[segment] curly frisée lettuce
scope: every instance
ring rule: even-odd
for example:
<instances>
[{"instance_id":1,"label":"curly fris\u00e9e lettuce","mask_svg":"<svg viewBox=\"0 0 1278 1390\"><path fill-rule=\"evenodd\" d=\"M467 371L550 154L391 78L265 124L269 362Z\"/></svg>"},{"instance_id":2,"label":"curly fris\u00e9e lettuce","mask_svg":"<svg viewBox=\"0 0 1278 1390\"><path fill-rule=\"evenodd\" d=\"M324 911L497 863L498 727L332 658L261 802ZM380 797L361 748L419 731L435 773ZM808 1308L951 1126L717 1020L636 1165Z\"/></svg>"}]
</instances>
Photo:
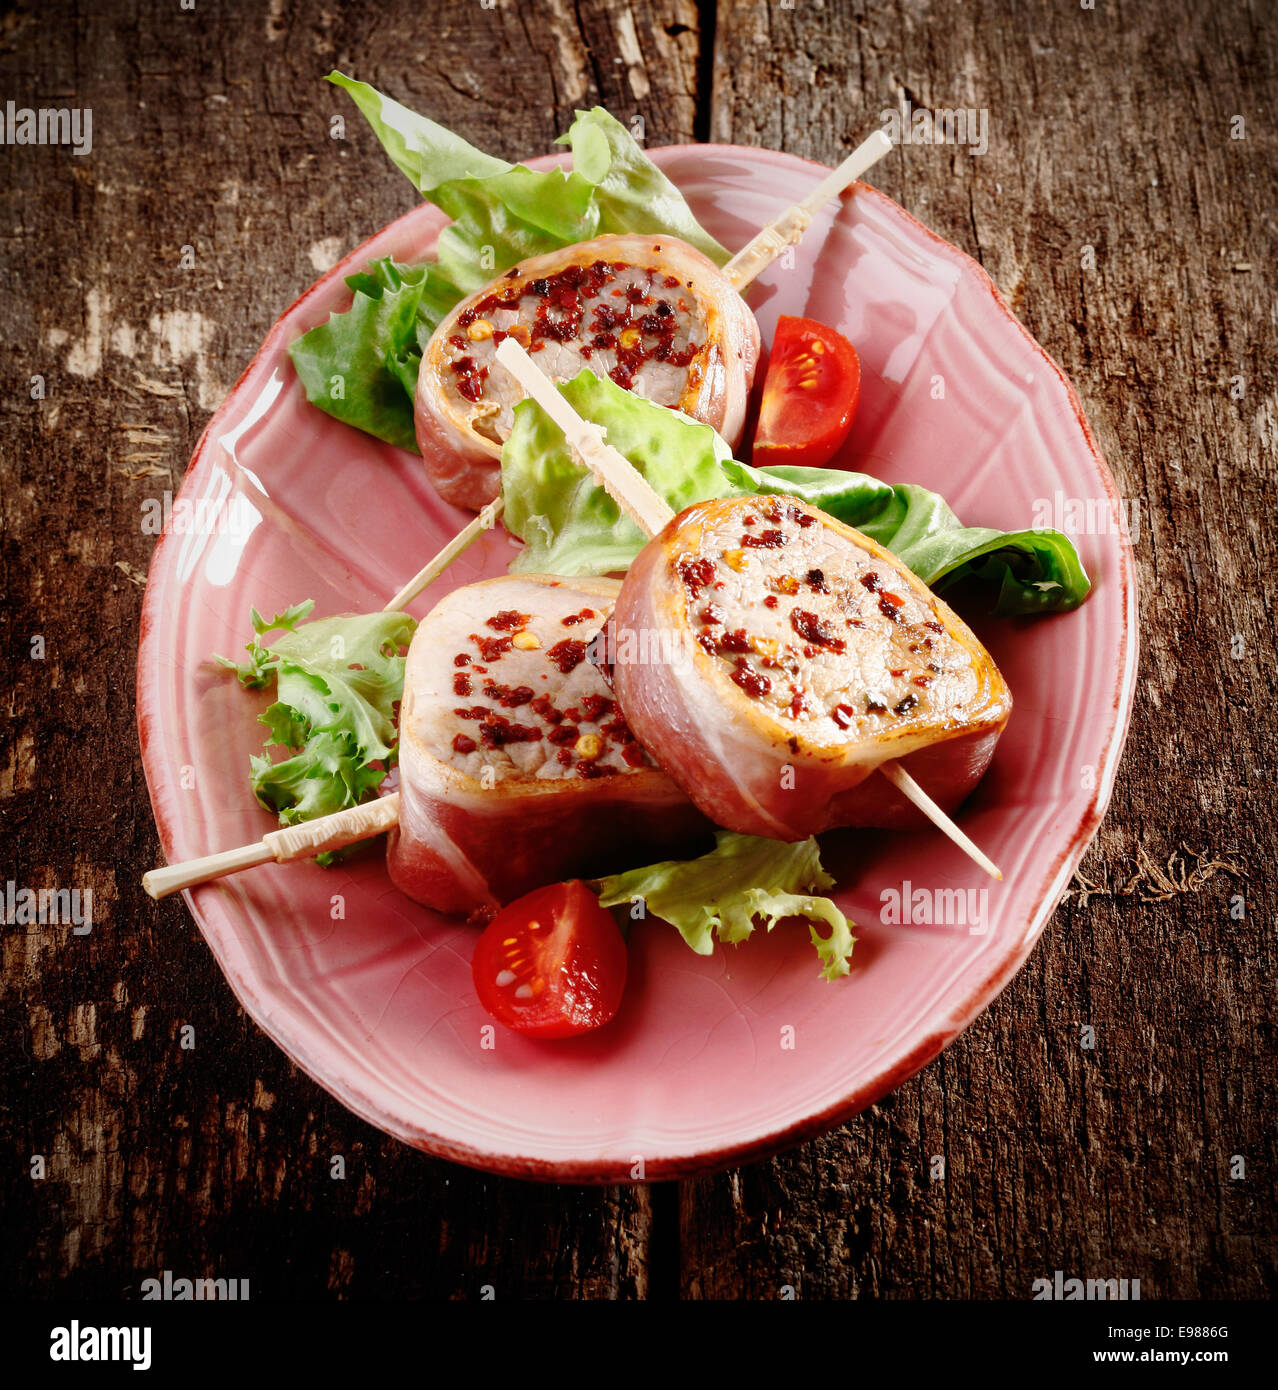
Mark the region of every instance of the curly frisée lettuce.
<instances>
[{"instance_id":1,"label":"curly fris\u00e9e lettuce","mask_svg":"<svg viewBox=\"0 0 1278 1390\"><path fill-rule=\"evenodd\" d=\"M713 430L595 376L588 368L558 387L580 415L604 427L606 438L631 461L677 512L694 502L720 497L781 493L808 502L883 544L938 594L961 583L981 593L996 617L1063 612L1079 606L1091 585L1072 542L1061 532L1041 528L1011 532L964 526L940 494L913 484L892 485L865 474L835 469L780 466L757 469L733 460L726 442ZM579 462L560 431L534 401L524 400L515 407L513 427L502 449L502 484L507 528L526 543L511 565L513 571L601 575L626 569L644 545L644 537Z\"/></svg>"},{"instance_id":2,"label":"curly fris\u00e9e lettuce","mask_svg":"<svg viewBox=\"0 0 1278 1390\"><path fill-rule=\"evenodd\" d=\"M397 740L394 709L402 694L405 657L401 654L415 630L415 620L403 613L375 613L302 622L314 607L309 599L265 620L254 608L250 614L255 637L245 646L250 659L240 664L219 656L216 660L234 671L245 688L266 689L274 685L277 699L259 719L270 730L264 746L285 748L289 755L278 761L257 754L250 758L252 787L259 802L288 825L354 806L372 796L394 762ZM330 862L332 855L321 855L320 863Z\"/></svg>"},{"instance_id":3,"label":"curly fris\u00e9e lettuce","mask_svg":"<svg viewBox=\"0 0 1278 1390\"><path fill-rule=\"evenodd\" d=\"M715 850L694 860L662 862L598 880L601 906L609 907L643 901L650 912L673 925L696 954L712 955L715 940L733 945L747 940L759 923L769 932L778 921L790 917L807 918L812 942L822 963L821 975L831 981L847 974L854 943L849 921L830 898L813 895L812 889L834 887L834 881L822 867L815 837L794 844L726 831L717 831Z\"/></svg>"},{"instance_id":4,"label":"curly fris\u00e9e lettuce","mask_svg":"<svg viewBox=\"0 0 1278 1390\"><path fill-rule=\"evenodd\" d=\"M389 156L422 195L452 219L439 235L435 261L409 266L387 258L371 262L366 272L346 278L353 305L300 337L289 349L309 401L331 415L389 443L415 451L411 409L422 352L434 328L458 302L522 260L607 233L663 233L687 240L722 266L730 254L699 225L678 190L646 156L625 127L601 107L579 112L560 142L571 147L574 168L535 171L488 154L366 84L334 71L326 79L349 93Z\"/></svg>"}]
</instances>

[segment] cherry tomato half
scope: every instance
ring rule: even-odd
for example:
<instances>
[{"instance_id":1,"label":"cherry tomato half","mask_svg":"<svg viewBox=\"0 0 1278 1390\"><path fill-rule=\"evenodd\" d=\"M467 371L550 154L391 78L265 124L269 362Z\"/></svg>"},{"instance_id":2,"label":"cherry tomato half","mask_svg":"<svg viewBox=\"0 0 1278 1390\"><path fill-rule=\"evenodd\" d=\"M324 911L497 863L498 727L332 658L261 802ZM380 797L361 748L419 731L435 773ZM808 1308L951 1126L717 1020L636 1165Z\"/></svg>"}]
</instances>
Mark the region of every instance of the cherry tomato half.
<instances>
[{"instance_id":1,"label":"cherry tomato half","mask_svg":"<svg viewBox=\"0 0 1278 1390\"><path fill-rule=\"evenodd\" d=\"M851 343L837 331L808 318L780 316L764 383L762 403L753 446L753 461L757 466L788 465L814 467L825 466L846 439L858 405L861 373L859 359Z\"/></svg>"},{"instance_id":2,"label":"cherry tomato half","mask_svg":"<svg viewBox=\"0 0 1278 1390\"><path fill-rule=\"evenodd\" d=\"M620 1004L627 971L627 949L616 922L582 881L574 880L537 889L502 908L478 939L471 970L479 1000L494 1019L519 1032L544 1038L568 1037L598 1028L613 1018Z\"/></svg>"}]
</instances>

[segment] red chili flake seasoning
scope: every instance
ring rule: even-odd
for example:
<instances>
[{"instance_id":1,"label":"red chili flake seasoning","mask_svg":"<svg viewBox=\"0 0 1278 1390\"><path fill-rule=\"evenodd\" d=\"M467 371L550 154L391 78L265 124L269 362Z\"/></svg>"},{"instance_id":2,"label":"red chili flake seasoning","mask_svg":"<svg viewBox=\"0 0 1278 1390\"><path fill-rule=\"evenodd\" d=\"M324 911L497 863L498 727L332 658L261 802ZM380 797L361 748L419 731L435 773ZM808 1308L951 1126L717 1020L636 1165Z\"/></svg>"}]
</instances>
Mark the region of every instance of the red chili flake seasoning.
<instances>
[{"instance_id":1,"label":"red chili flake seasoning","mask_svg":"<svg viewBox=\"0 0 1278 1390\"><path fill-rule=\"evenodd\" d=\"M809 699L808 692L802 688L795 691L788 709L788 714L793 719L798 719L801 715L813 712L813 707Z\"/></svg>"},{"instance_id":2,"label":"red chili flake seasoning","mask_svg":"<svg viewBox=\"0 0 1278 1390\"><path fill-rule=\"evenodd\" d=\"M767 693L771 688L771 682L769 678L743 662L730 676L731 680L749 696L756 699Z\"/></svg>"},{"instance_id":3,"label":"red chili flake seasoning","mask_svg":"<svg viewBox=\"0 0 1278 1390\"><path fill-rule=\"evenodd\" d=\"M785 534L780 529L766 529L757 536L749 535L743 535L741 541L742 547L757 548L782 548L786 542Z\"/></svg>"},{"instance_id":4,"label":"red chili flake seasoning","mask_svg":"<svg viewBox=\"0 0 1278 1390\"><path fill-rule=\"evenodd\" d=\"M477 644L481 655L486 662L495 662L501 659L502 655L511 649L513 639L509 636L497 637L482 637L477 634L470 634L470 639Z\"/></svg>"},{"instance_id":5,"label":"red chili flake seasoning","mask_svg":"<svg viewBox=\"0 0 1278 1390\"><path fill-rule=\"evenodd\" d=\"M701 611L699 616L703 624L710 625L722 625L726 616L724 610L714 603L708 603Z\"/></svg>"},{"instance_id":6,"label":"red chili flake seasoning","mask_svg":"<svg viewBox=\"0 0 1278 1390\"><path fill-rule=\"evenodd\" d=\"M453 749L456 753L464 755L475 751L477 746L474 740L464 734L459 733L454 737L452 745Z\"/></svg>"},{"instance_id":7,"label":"red chili flake seasoning","mask_svg":"<svg viewBox=\"0 0 1278 1390\"><path fill-rule=\"evenodd\" d=\"M501 610L487 620L487 626L501 632L511 632L523 629L530 620L530 615L513 610Z\"/></svg>"},{"instance_id":8,"label":"red chili flake seasoning","mask_svg":"<svg viewBox=\"0 0 1278 1390\"><path fill-rule=\"evenodd\" d=\"M770 609L777 608L779 601L776 595L770 594L763 599L764 606Z\"/></svg>"},{"instance_id":9,"label":"red chili flake seasoning","mask_svg":"<svg viewBox=\"0 0 1278 1390\"><path fill-rule=\"evenodd\" d=\"M886 712L887 706L873 697L866 696L866 710L867 714L881 714Z\"/></svg>"},{"instance_id":10,"label":"red chili flake seasoning","mask_svg":"<svg viewBox=\"0 0 1278 1390\"><path fill-rule=\"evenodd\" d=\"M537 727L517 724L490 710L488 720L480 727L480 737L486 747L494 748L520 742L540 742L543 736L541 730Z\"/></svg>"},{"instance_id":11,"label":"red chili flake seasoning","mask_svg":"<svg viewBox=\"0 0 1278 1390\"><path fill-rule=\"evenodd\" d=\"M664 288L671 289L677 288L681 283L677 277L667 275L663 280Z\"/></svg>"},{"instance_id":12,"label":"red chili flake seasoning","mask_svg":"<svg viewBox=\"0 0 1278 1390\"><path fill-rule=\"evenodd\" d=\"M900 610L904 607L905 600L898 595L887 592L881 592L878 606L883 615L894 622L901 622L903 616Z\"/></svg>"},{"instance_id":13,"label":"red chili flake seasoning","mask_svg":"<svg viewBox=\"0 0 1278 1390\"><path fill-rule=\"evenodd\" d=\"M912 683L921 688L925 688L931 684L931 676L919 675L912 678Z\"/></svg>"},{"instance_id":14,"label":"red chili flake seasoning","mask_svg":"<svg viewBox=\"0 0 1278 1390\"><path fill-rule=\"evenodd\" d=\"M534 692L531 687L523 686L512 687L500 685L489 680L484 686L483 692L486 697L494 700L503 707L512 708L528 704L534 699Z\"/></svg>"},{"instance_id":15,"label":"red chili flake seasoning","mask_svg":"<svg viewBox=\"0 0 1278 1390\"><path fill-rule=\"evenodd\" d=\"M575 726L563 724L550 731L547 735L548 741L554 745L563 746L575 744L579 737L579 731Z\"/></svg>"},{"instance_id":16,"label":"red chili flake seasoning","mask_svg":"<svg viewBox=\"0 0 1278 1390\"><path fill-rule=\"evenodd\" d=\"M454 693L459 696L469 696L472 692L472 687L470 677L464 673L459 673L454 676L453 685Z\"/></svg>"},{"instance_id":17,"label":"red chili flake seasoning","mask_svg":"<svg viewBox=\"0 0 1278 1390\"><path fill-rule=\"evenodd\" d=\"M877 572L872 571L860 577L860 582L866 589L872 592L879 592L882 588L882 582L880 577Z\"/></svg>"},{"instance_id":18,"label":"red chili flake seasoning","mask_svg":"<svg viewBox=\"0 0 1278 1390\"><path fill-rule=\"evenodd\" d=\"M584 608L576 614L567 616L562 621L562 626L571 627L592 619L596 617L595 611L589 608Z\"/></svg>"},{"instance_id":19,"label":"red chili flake seasoning","mask_svg":"<svg viewBox=\"0 0 1278 1390\"><path fill-rule=\"evenodd\" d=\"M693 599L698 596L701 588L711 584L714 578L714 564L708 557L685 556L678 562L677 572L685 587Z\"/></svg>"},{"instance_id":20,"label":"red chili flake seasoning","mask_svg":"<svg viewBox=\"0 0 1278 1390\"><path fill-rule=\"evenodd\" d=\"M549 696L543 694L536 697L530 701L530 709L539 716L547 723L553 725L560 724L564 718L563 713L555 707Z\"/></svg>"},{"instance_id":21,"label":"red chili flake seasoning","mask_svg":"<svg viewBox=\"0 0 1278 1390\"><path fill-rule=\"evenodd\" d=\"M563 639L548 650L547 657L563 675L567 675L579 665L586 655L586 644L576 639Z\"/></svg>"},{"instance_id":22,"label":"red chili flake seasoning","mask_svg":"<svg viewBox=\"0 0 1278 1390\"><path fill-rule=\"evenodd\" d=\"M890 668L890 674L897 679L905 674L905 668Z\"/></svg>"},{"instance_id":23,"label":"red chili flake seasoning","mask_svg":"<svg viewBox=\"0 0 1278 1390\"><path fill-rule=\"evenodd\" d=\"M457 667L463 667L469 664L471 659L469 655L465 653L459 653L454 658L454 665Z\"/></svg>"},{"instance_id":24,"label":"red chili flake seasoning","mask_svg":"<svg viewBox=\"0 0 1278 1390\"><path fill-rule=\"evenodd\" d=\"M834 636L815 614L797 608L791 611L790 618L791 626L804 641L819 646L824 647L837 654L843 653L846 649L846 642Z\"/></svg>"},{"instance_id":25,"label":"red chili flake seasoning","mask_svg":"<svg viewBox=\"0 0 1278 1390\"><path fill-rule=\"evenodd\" d=\"M855 717L855 712L850 706L840 703L834 707L831 716L837 727L841 730L847 729Z\"/></svg>"},{"instance_id":26,"label":"red chili flake seasoning","mask_svg":"<svg viewBox=\"0 0 1278 1390\"><path fill-rule=\"evenodd\" d=\"M477 365L473 357L465 356L450 362L450 368L456 379L456 387L459 394L465 399L476 404L482 399L484 391L484 381L489 373L489 367Z\"/></svg>"},{"instance_id":27,"label":"red chili flake seasoning","mask_svg":"<svg viewBox=\"0 0 1278 1390\"><path fill-rule=\"evenodd\" d=\"M940 623L933 620L926 620L923 625L927 629L938 634L944 631L943 627Z\"/></svg>"},{"instance_id":28,"label":"red chili flake seasoning","mask_svg":"<svg viewBox=\"0 0 1278 1390\"><path fill-rule=\"evenodd\" d=\"M619 769L608 764L602 764L592 760L579 763L577 767L577 774L584 779L591 779L619 775Z\"/></svg>"},{"instance_id":29,"label":"red chili flake seasoning","mask_svg":"<svg viewBox=\"0 0 1278 1390\"><path fill-rule=\"evenodd\" d=\"M717 650L714 638L706 632L698 635L697 641L704 651L713 656L717 654Z\"/></svg>"},{"instance_id":30,"label":"red chili flake seasoning","mask_svg":"<svg viewBox=\"0 0 1278 1390\"><path fill-rule=\"evenodd\" d=\"M827 593L828 589L823 571L817 567L808 571L805 577L806 581L815 592Z\"/></svg>"},{"instance_id":31,"label":"red chili flake seasoning","mask_svg":"<svg viewBox=\"0 0 1278 1390\"><path fill-rule=\"evenodd\" d=\"M557 761L562 765L566 767L571 765L573 756L570 750L566 748L560 748L556 754Z\"/></svg>"},{"instance_id":32,"label":"red chili flake seasoning","mask_svg":"<svg viewBox=\"0 0 1278 1390\"><path fill-rule=\"evenodd\" d=\"M917 697L912 693L907 695L893 707L894 714L903 715L908 713L916 707L918 703Z\"/></svg>"},{"instance_id":33,"label":"red chili flake seasoning","mask_svg":"<svg viewBox=\"0 0 1278 1390\"><path fill-rule=\"evenodd\" d=\"M586 721L598 723L602 717L612 713L616 706L614 701L597 694L590 693L584 696L580 702L581 718Z\"/></svg>"},{"instance_id":34,"label":"red chili flake seasoning","mask_svg":"<svg viewBox=\"0 0 1278 1390\"><path fill-rule=\"evenodd\" d=\"M643 748L637 741L632 741L625 744L621 750L621 757L626 764L631 767L643 766L646 760Z\"/></svg>"},{"instance_id":35,"label":"red chili flake seasoning","mask_svg":"<svg viewBox=\"0 0 1278 1390\"><path fill-rule=\"evenodd\" d=\"M457 717L466 720L483 720L493 712L484 706L473 706L469 708L455 708L453 712Z\"/></svg>"},{"instance_id":36,"label":"red chili flake seasoning","mask_svg":"<svg viewBox=\"0 0 1278 1390\"><path fill-rule=\"evenodd\" d=\"M719 651L739 653L751 651L750 639L742 627L730 632L726 632L718 639L716 644Z\"/></svg>"}]
</instances>

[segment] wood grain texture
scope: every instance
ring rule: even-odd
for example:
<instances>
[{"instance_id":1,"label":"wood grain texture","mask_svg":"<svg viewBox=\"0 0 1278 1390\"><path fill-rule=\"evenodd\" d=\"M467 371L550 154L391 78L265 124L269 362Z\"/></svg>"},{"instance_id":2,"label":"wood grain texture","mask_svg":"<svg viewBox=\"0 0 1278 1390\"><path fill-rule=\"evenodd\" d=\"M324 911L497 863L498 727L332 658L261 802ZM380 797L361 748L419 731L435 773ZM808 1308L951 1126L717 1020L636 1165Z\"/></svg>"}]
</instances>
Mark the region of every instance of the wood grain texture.
<instances>
[{"instance_id":1,"label":"wood grain texture","mask_svg":"<svg viewBox=\"0 0 1278 1390\"><path fill-rule=\"evenodd\" d=\"M60 15L22 4L0 18L0 90L21 102L92 107L94 153L0 145L0 572L9 705L0 743L0 818L6 879L94 888L98 924L86 939L59 928L4 928L0 1029L6 1039L0 1189L11 1250L2 1279L8 1293L130 1295L155 1272L250 1278L254 1297L322 1296L565 1297L852 1295L1019 1297L1051 1270L1141 1278L1143 1294L1255 1296L1274 1286L1273 873L1273 614L1275 19L1271 6L1186 0L998 5L561 0L317 6L198 0L195 10L112 1ZM589 1191L490 1179L413 1153L359 1122L290 1065L241 1013L181 903L151 904L137 882L159 855L136 748L132 686L141 590L153 540L140 529L141 504L176 488L199 432L282 308L346 250L412 204L412 193L322 74L332 65L362 76L507 158L544 152L576 107L601 102L657 144L704 138L770 146L834 163L896 102L988 112L989 151L912 146L879 165L873 180L924 222L977 257L1077 388L1124 496L1142 502L1138 560L1144 623L1139 705L1114 801L1077 886L1014 985L939 1061L850 1126L775 1160L675 1187ZM33 1154L46 1155L48 1177L27 1177Z\"/></svg>"}]
</instances>

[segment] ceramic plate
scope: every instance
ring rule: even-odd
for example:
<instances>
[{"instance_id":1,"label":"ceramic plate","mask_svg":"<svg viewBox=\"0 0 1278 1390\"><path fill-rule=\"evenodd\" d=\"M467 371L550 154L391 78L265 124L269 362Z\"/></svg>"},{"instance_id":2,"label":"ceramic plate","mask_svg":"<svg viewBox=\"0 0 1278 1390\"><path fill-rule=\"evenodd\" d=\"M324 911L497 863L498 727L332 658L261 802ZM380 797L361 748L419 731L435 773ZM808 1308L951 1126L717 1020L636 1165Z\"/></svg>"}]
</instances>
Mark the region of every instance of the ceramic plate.
<instances>
[{"instance_id":1,"label":"ceramic plate","mask_svg":"<svg viewBox=\"0 0 1278 1390\"><path fill-rule=\"evenodd\" d=\"M975 623L1013 689L1016 707L991 769L959 819L1003 867L1006 881L993 884L938 834L834 833L825 854L859 938L849 978L828 984L799 928L699 958L659 921L633 931L627 1000L609 1028L570 1043L535 1043L500 1029L488 1050L469 972L475 930L413 904L390 885L379 850L327 873L307 863L259 868L188 893L191 911L239 1000L264 1031L297 1063L352 1110L388 1133L429 1152L484 1169L545 1179L606 1182L678 1176L759 1156L843 1122L934 1058L991 1002L1030 953L1104 812L1125 736L1136 665L1135 588L1127 539L1105 525L1118 498L1067 380L1013 317L981 268L870 187L819 215L790 268L775 264L750 293L766 344L779 313L806 314L838 327L857 345L863 366L862 405L843 459L887 480L939 489L966 523L1016 529L1035 523L1035 504L1092 513L1094 533L1075 537L1096 589L1080 611L1055 618ZM247 762L263 741L256 699L210 661L241 650L251 604L268 613L310 596L318 614L376 609L469 518L438 500L415 457L370 440L308 405L288 361L288 342L350 301L342 279L374 255L411 261L431 254L443 216L424 204L386 228L317 283L279 321L202 438L179 495L194 507L233 506L240 525L183 526L180 505L150 567L137 682L143 759L164 853L171 862L254 841L272 826L249 792ZM735 147L689 145L652 152L710 232L731 248L811 188L823 170L792 156ZM884 922L882 893L906 885L970 891L979 926ZM514 544L498 529L462 558L413 607L420 616L449 588L503 571Z\"/></svg>"}]
</instances>

